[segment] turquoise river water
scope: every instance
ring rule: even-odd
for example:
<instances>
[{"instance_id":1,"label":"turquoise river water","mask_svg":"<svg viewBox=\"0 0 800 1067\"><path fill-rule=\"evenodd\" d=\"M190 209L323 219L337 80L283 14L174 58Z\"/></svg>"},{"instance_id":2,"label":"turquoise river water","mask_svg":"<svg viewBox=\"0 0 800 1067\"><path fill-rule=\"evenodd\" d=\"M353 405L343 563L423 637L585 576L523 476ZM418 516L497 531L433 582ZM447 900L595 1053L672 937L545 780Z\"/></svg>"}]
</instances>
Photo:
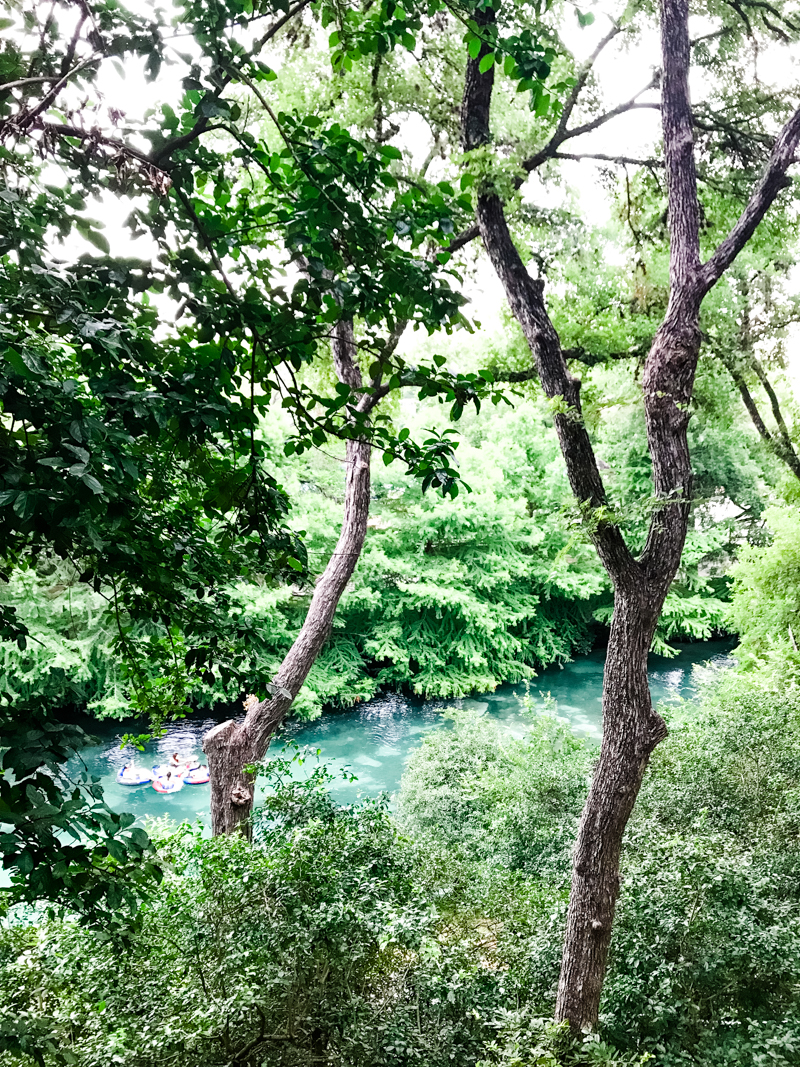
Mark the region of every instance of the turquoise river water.
<instances>
[{"instance_id":1,"label":"turquoise river water","mask_svg":"<svg viewBox=\"0 0 800 1067\"><path fill-rule=\"evenodd\" d=\"M520 714L520 698L525 695L525 685L507 685L476 699L426 701L395 694L381 695L346 712L329 712L313 722L292 722L270 750L271 756L280 750L286 738L321 752L320 759L334 771L348 766L358 781L338 780L332 792L341 803L355 800L360 796L396 792L408 757L428 731L448 726L443 713L451 707L472 708L498 719L514 734L524 735L527 720ZM92 723L91 730L102 743L85 748L69 765L74 772L84 767L101 779L107 801L113 809L129 811L139 817L168 816L173 820L208 820L209 785L185 786L175 794L160 795L148 785L134 787L118 785L116 775L121 766L132 761L149 771L154 764L164 764L175 750L184 758L202 756L201 737L212 725L236 712L228 708L223 715L194 714L170 727L166 736L139 753L119 749L119 738L130 726L116 722ZM602 675L605 652L600 649L563 666L543 670L529 685L530 696L537 700L548 692L555 701L557 714L567 720L576 733L594 740L600 739ZM716 641L680 646L680 654L672 659L650 656L650 683L654 700L674 703L693 699L697 678L694 668L723 663L730 652L731 642Z\"/></svg>"}]
</instances>

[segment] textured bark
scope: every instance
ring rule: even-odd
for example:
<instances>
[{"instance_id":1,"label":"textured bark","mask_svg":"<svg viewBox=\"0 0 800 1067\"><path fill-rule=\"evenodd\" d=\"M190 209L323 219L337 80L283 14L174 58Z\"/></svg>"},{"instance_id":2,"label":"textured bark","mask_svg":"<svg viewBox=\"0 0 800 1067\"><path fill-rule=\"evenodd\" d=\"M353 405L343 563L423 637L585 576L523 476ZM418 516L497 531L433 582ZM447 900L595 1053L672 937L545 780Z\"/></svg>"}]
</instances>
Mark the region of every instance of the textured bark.
<instances>
[{"instance_id":1,"label":"textured bark","mask_svg":"<svg viewBox=\"0 0 800 1067\"><path fill-rule=\"evenodd\" d=\"M619 869L622 840L651 752L666 735L665 723L652 707L647 676L648 653L661 605L643 580L632 580L629 589L616 585L613 618L604 674L603 701L603 737L600 755L581 819L573 859L573 873L555 1018L568 1021L577 1032L596 1025L617 899L620 891Z\"/></svg>"},{"instance_id":2,"label":"textured bark","mask_svg":"<svg viewBox=\"0 0 800 1067\"><path fill-rule=\"evenodd\" d=\"M365 438L347 441L344 514L340 537L324 572L317 582L304 624L274 679L274 684L285 692L261 702L252 701L243 722L226 721L205 734L203 747L208 759L211 788L212 831L216 835L240 830L249 834L249 821L253 800L253 777L245 768L263 759L273 734L284 719L330 633L336 608L356 565L365 539L370 499L370 444ZM338 379L356 389L361 387L361 376L355 357L352 322L341 322L337 327L333 348Z\"/></svg>"},{"instance_id":3,"label":"textured bark","mask_svg":"<svg viewBox=\"0 0 800 1067\"><path fill-rule=\"evenodd\" d=\"M605 488L581 414L580 383L569 373L558 336L546 312L542 282L531 279L509 233L501 200L488 188L478 197L476 214L480 235L531 350L542 389L553 404L555 424L572 491L581 506L596 548L614 587L615 601L603 687L603 737L598 763L578 830L556 1012L576 1033L596 1025L619 886L619 863L623 837L651 752L666 735L666 726L652 706L647 677L647 658L657 621L681 558L687 530L692 490L692 472L687 437L689 410L700 345L699 315L702 298L739 252L782 187L800 137L800 111L793 116L779 135L767 169L739 221L711 259L701 265L699 250L699 212L688 85L689 53L688 0L662 0L662 110L670 226L670 293L667 311L645 362L643 395L657 506L653 511L644 552L635 560L607 509ZM490 141L489 115L494 70L480 75L479 63L487 49L468 61L462 107L462 143L466 152Z\"/></svg>"}]
</instances>

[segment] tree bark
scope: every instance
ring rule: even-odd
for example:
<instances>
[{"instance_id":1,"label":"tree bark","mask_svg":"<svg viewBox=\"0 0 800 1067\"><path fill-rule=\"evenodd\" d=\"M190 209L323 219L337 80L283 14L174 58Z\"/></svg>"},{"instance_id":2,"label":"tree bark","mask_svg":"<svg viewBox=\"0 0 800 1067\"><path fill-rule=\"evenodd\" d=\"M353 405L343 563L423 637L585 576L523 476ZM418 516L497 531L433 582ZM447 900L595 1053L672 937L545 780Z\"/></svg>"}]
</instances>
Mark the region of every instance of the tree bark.
<instances>
[{"instance_id":1,"label":"tree bark","mask_svg":"<svg viewBox=\"0 0 800 1067\"><path fill-rule=\"evenodd\" d=\"M279 690L271 699L252 702L242 722L230 720L217 725L204 736L203 745L208 761L211 789L212 832L217 835L239 830L249 836L249 821L253 803L254 775L246 769L263 759L273 734L284 719L330 633L336 608L356 566L365 539L369 509L371 444L364 437L346 442L346 478L343 523L337 545L315 589L304 624L275 677L274 684ZM352 322L342 321L337 325L333 345L334 362L339 380L355 389L362 388L361 376L356 357Z\"/></svg>"},{"instance_id":2,"label":"tree bark","mask_svg":"<svg viewBox=\"0 0 800 1067\"><path fill-rule=\"evenodd\" d=\"M531 350L543 390L553 405L554 421L570 484L598 553L614 587L614 612L604 674L603 744L578 830L555 1019L567 1021L575 1034L596 1026L619 886L619 867L623 837L651 752L666 735L666 726L652 705L647 676L647 657L657 622L681 558L688 525L692 491L692 472L687 435L691 400L700 346L699 314L702 299L739 252L782 187L800 137L800 111L795 113L778 136L769 164L738 222L710 259L701 265L699 249L699 212L688 84L689 57L688 0L662 0L662 110L670 228L670 293L667 311L645 362L643 396L656 499L645 547L639 559L633 557L608 507L603 482L581 413L580 382L569 373L558 336L546 312L543 283L530 277L509 232L501 199L488 186L478 193L476 212L480 235ZM465 152L491 142L489 116L495 67L481 75L479 62L491 49L484 44L478 56L468 60L461 114L462 142ZM475 21L492 22L495 12L483 11Z\"/></svg>"}]
</instances>

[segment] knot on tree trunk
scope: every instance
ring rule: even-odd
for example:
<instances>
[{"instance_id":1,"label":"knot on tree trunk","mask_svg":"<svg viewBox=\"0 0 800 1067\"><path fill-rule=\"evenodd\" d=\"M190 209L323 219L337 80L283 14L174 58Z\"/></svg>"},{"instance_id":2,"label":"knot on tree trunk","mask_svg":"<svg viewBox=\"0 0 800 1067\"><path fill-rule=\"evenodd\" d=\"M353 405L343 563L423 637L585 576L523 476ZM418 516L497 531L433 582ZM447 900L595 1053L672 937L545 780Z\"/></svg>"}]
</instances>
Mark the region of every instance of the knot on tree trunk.
<instances>
[{"instance_id":1,"label":"knot on tree trunk","mask_svg":"<svg viewBox=\"0 0 800 1067\"><path fill-rule=\"evenodd\" d=\"M248 789L241 785L237 785L230 791L230 800L233 805L238 806L245 806L250 804L252 800L252 794Z\"/></svg>"}]
</instances>

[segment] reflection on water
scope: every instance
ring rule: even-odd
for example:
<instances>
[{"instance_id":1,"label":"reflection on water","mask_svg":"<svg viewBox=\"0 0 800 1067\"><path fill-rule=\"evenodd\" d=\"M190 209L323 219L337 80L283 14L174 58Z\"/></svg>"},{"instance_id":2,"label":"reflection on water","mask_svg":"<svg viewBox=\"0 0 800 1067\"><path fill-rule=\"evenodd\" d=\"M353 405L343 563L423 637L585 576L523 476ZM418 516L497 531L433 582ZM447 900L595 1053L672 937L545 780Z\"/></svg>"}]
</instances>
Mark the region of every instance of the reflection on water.
<instances>
[{"instance_id":1,"label":"reflection on water","mask_svg":"<svg viewBox=\"0 0 800 1067\"><path fill-rule=\"evenodd\" d=\"M454 706L485 712L503 722L512 733L523 734L526 720L520 715L520 697L524 695L525 685L507 685L478 699L425 701L387 693L346 712L330 713L311 723L292 722L283 736L321 751L322 758L332 770L349 766L358 777L355 783L338 782L333 791L339 800L353 800L359 795L396 791L408 756L429 729L446 725L442 712ZM120 723L99 723L92 727L104 743L84 749L80 757L90 772L101 778L107 800L113 809L129 811L138 817L167 814L173 820L208 818L209 786L186 786L176 794L158 795L149 785L133 787L118 785L115 774L132 755L119 749ZM552 667L540 673L529 686L532 698L548 694L556 702L558 714L568 720L576 733L598 741L600 736L603 653L601 649L561 668ZM724 663L732 644L719 641L682 646L679 657L668 660L652 655L650 666L651 689L655 702L689 699L694 695L692 667L707 662ZM230 711L217 718L198 715L170 727L168 735L136 757L137 763L149 770L153 764L164 764L175 750L184 758L201 754L202 735ZM283 746L276 744L270 750L273 755ZM77 757L70 763L77 769L80 764Z\"/></svg>"}]
</instances>

